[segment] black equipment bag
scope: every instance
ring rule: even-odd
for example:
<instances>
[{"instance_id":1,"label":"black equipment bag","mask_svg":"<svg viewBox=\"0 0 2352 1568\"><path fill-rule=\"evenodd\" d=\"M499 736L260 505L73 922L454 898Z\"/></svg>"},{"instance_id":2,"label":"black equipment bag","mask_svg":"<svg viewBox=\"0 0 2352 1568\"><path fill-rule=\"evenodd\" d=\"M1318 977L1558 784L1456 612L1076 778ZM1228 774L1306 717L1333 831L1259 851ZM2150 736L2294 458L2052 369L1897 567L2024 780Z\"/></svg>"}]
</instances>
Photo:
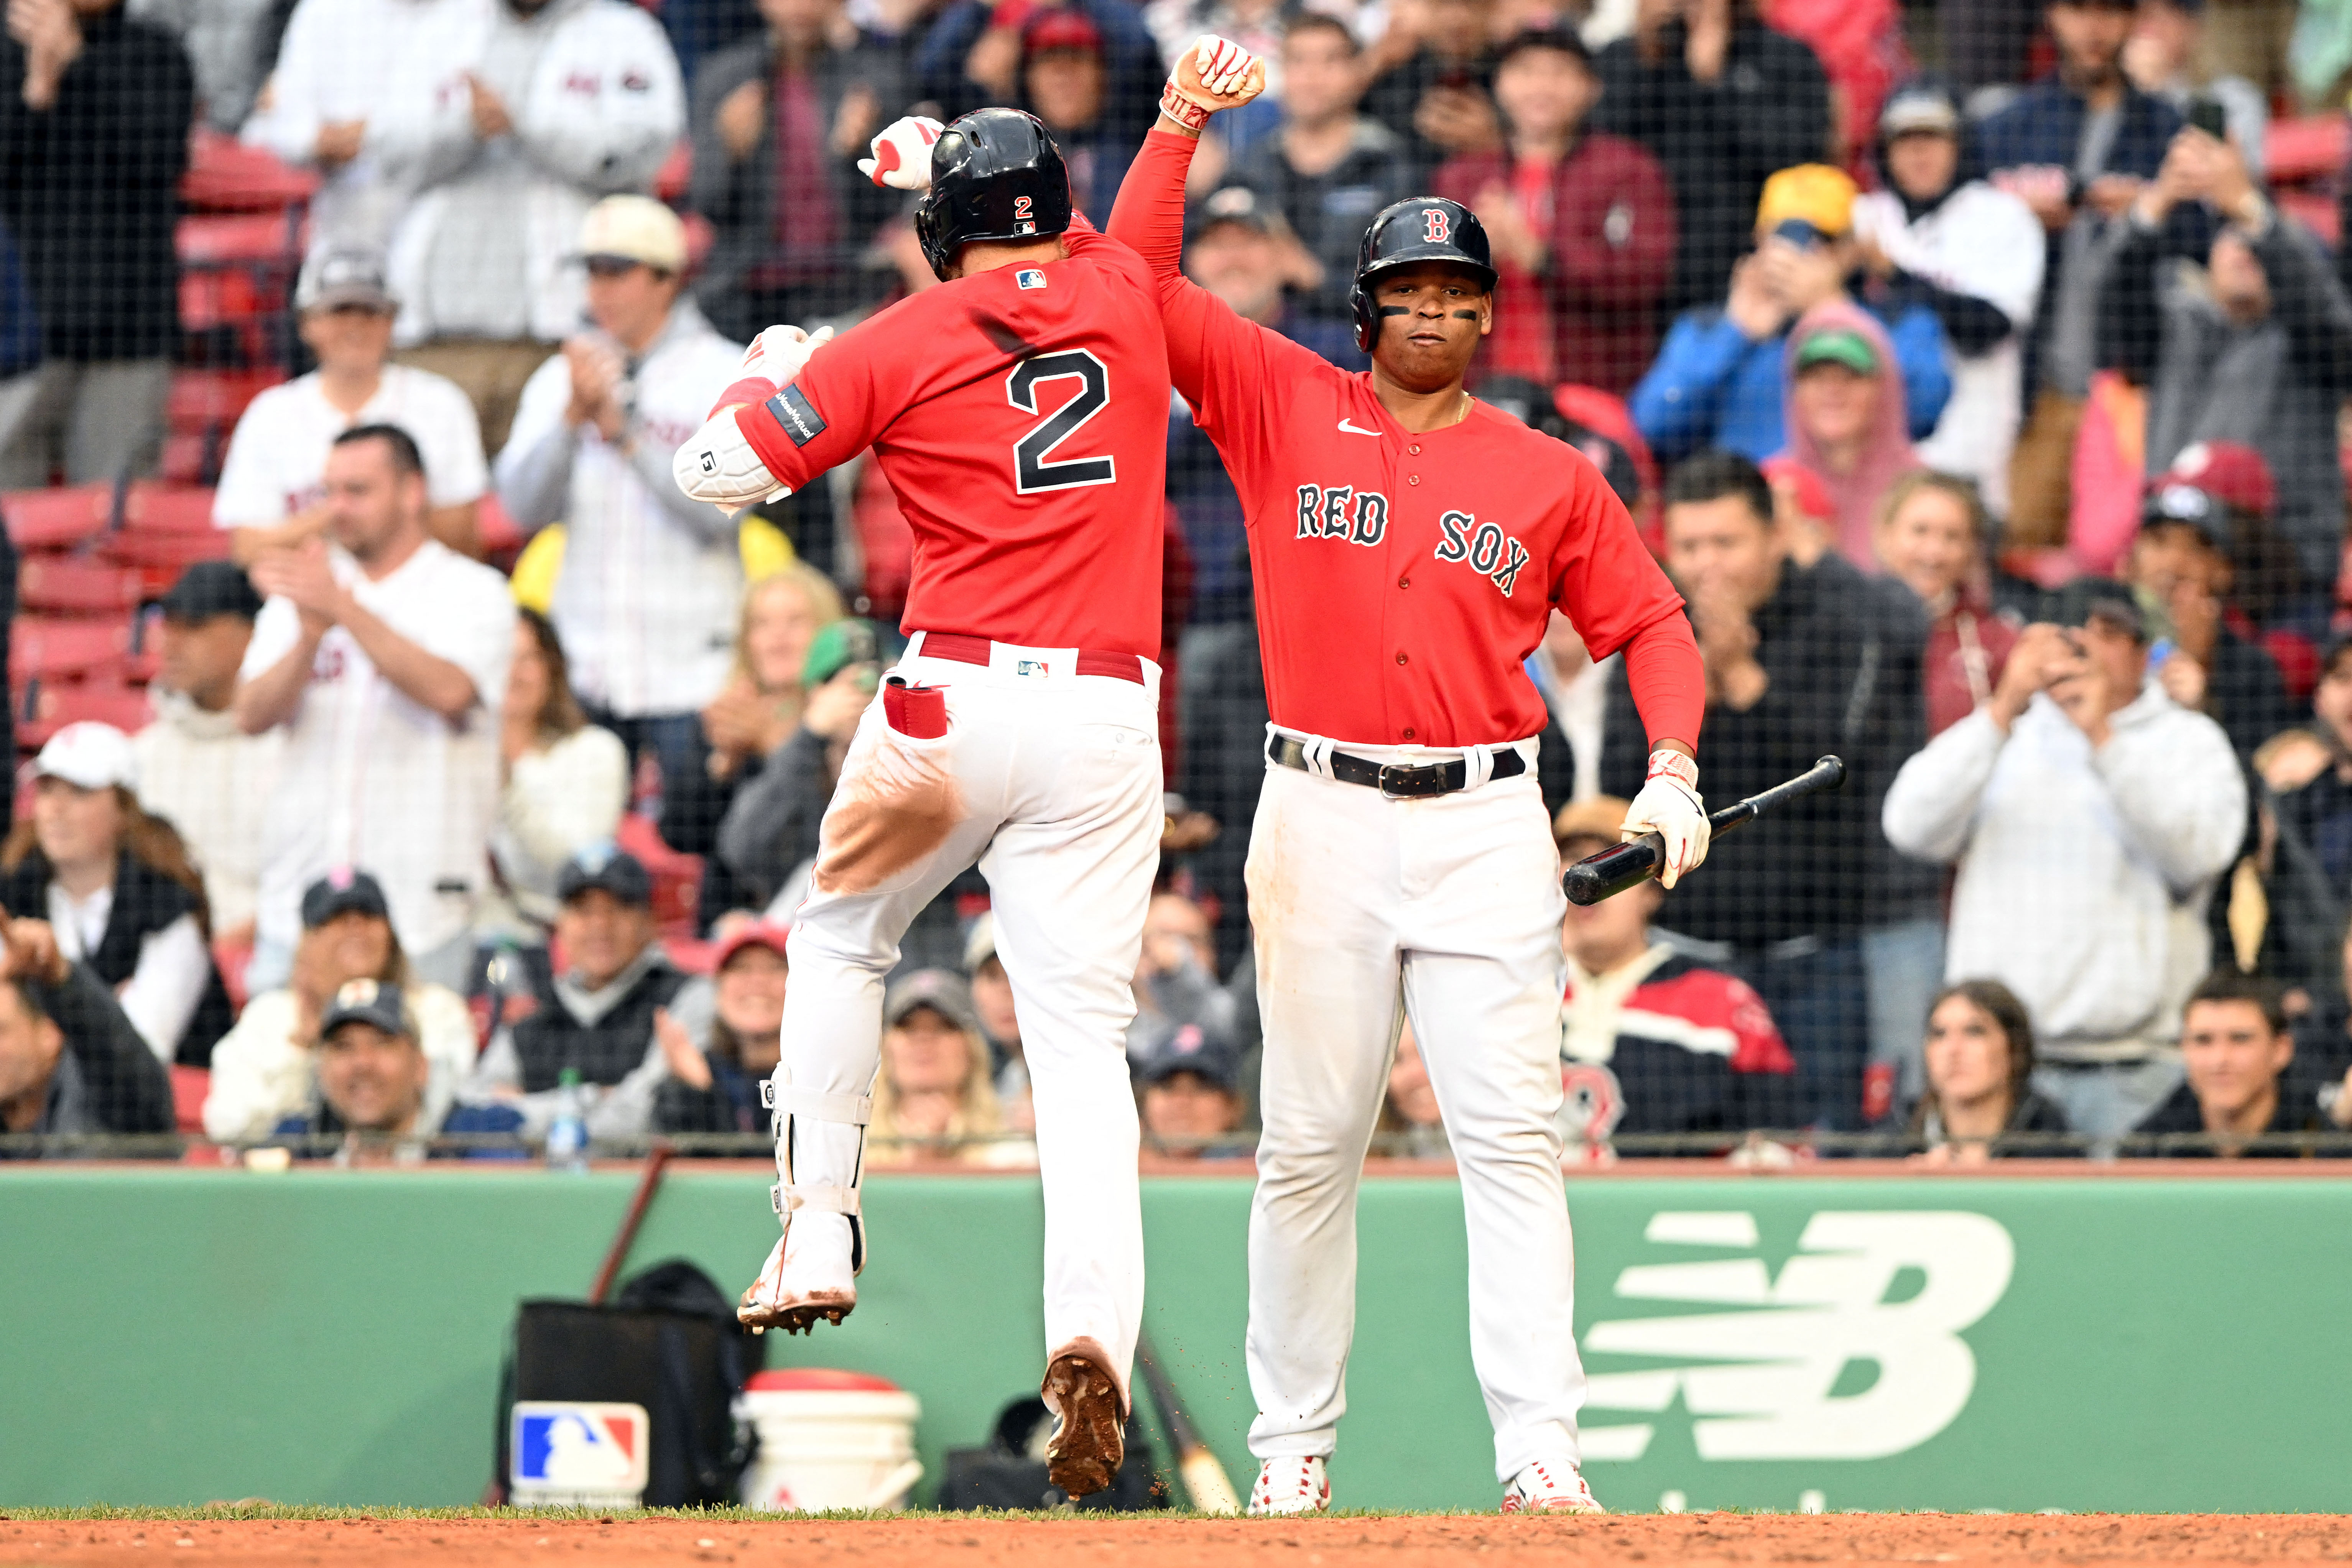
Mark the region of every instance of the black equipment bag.
<instances>
[{"instance_id":1,"label":"black equipment bag","mask_svg":"<svg viewBox=\"0 0 2352 1568\"><path fill-rule=\"evenodd\" d=\"M733 1506L755 1443L749 1427L737 1422L732 1406L749 1376L761 1366L764 1347L736 1322L732 1305L706 1273L690 1262L675 1259L649 1269L625 1282L609 1306L563 1300L525 1300L518 1309L499 1403L494 1497L503 1502L510 1471L511 1410L516 1401L564 1400L635 1403L645 1407L649 1419L646 1508Z\"/></svg>"},{"instance_id":2,"label":"black equipment bag","mask_svg":"<svg viewBox=\"0 0 2352 1568\"><path fill-rule=\"evenodd\" d=\"M1003 1411L986 1448L948 1450L936 1505L940 1511L1000 1510L1049 1510L1070 1500L1048 1479L1048 1468L1040 1445L1054 1418L1041 1399L1034 1396L1014 1401ZM1108 1489L1076 1500L1080 1511L1140 1511L1171 1508L1170 1490L1164 1478L1157 1473L1141 1420L1132 1410L1124 1435L1124 1462Z\"/></svg>"}]
</instances>

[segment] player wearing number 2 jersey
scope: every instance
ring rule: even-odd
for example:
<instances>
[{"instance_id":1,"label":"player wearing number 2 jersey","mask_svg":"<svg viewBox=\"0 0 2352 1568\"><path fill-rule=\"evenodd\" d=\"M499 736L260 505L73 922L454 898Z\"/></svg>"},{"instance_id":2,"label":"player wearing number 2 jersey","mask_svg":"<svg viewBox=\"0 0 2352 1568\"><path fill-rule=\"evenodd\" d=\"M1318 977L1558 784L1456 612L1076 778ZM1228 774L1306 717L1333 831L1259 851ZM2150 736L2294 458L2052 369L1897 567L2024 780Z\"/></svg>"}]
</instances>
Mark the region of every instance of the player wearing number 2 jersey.
<instances>
[{"instance_id":1,"label":"player wearing number 2 jersey","mask_svg":"<svg viewBox=\"0 0 2352 1568\"><path fill-rule=\"evenodd\" d=\"M772 327L714 418L677 460L683 489L726 505L799 487L871 446L916 535L907 653L859 724L824 821L808 898L793 920L782 1055L772 1080L783 1234L738 1312L747 1325L800 1331L850 1311L865 1243L859 1200L865 1125L878 1058L882 988L909 920L975 860L992 884L997 946L1015 993L1033 1084L1045 1211L1045 1399L1062 1419L1048 1451L1053 1481L1074 1496L1103 1489L1117 1469L1143 1289L1137 1119L1122 1047L1162 820L1157 709L1167 371L1151 279L1139 256L1072 214L1063 160L1041 124L1023 113L988 109L946 126L902 120L877 138L870 173L902 189L928 188L916 224L940 284L882 312L830 343Z\"/></svg>"},{"instance_id":2,"label":"player wearing number 2 jersey","mask_svg":"<svg viewBox=\"0 0 2352 1568\"><path fill-rule=\"evenodd\" d=\"M1262 1461L1252 1511L1293 1513L1325 1508L1353 1319L1355 1191L1400 1027L1410 1015L1460 1169L1467 1228L1472 1354L1492 1419L1506 1511L1595 1510L1579 1472L1576 1419L1585 1389L1572 1328L1572 1253L1552 1118L1560 1106L1561 879L1533 768L1546 709L1521 668L1558 605L1600 657L1621 649L1657 755L1627 825L1662 832L1670 881L1696 864L1707 843L1692 751L1704 706L1704 673L1680 602L1600 475L1577 453L1470 399L1462 378L1492 319L1494 268L1475 215L1436 197L1399 203L1374 218L1351 295L1371 371L1350 374L1234 314L1180 272L1186 171L1207 114L1255 97L1264 73L1233 44L1205 38L1179 59L1159 124L1126 178L1110 228L1144 256L1155 274L1174 382L1232 470L1248 528L1271 715L1268 777L1253 829L1247 874L1265 1040L1257 1186L1251 1218L1248 1369L1258 1408L1250 1444Z\"/></svg>"}]
</instances>

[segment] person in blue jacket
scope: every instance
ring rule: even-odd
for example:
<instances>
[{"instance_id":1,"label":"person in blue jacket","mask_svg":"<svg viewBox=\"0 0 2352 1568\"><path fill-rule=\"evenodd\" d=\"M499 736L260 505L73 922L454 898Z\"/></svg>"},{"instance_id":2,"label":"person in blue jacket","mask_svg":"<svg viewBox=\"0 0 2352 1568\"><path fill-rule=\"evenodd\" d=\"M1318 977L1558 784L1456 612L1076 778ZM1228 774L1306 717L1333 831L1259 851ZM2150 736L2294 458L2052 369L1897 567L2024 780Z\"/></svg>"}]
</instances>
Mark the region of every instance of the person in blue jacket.
<instances>
[{"instance_id":1,"label":"person in blue jacket","mask_svg":"<svg viewBox=\"0 0 2352 1568\"><path fill-rule=\"evenodd\" d=\"M1668 464L1705 448L1727 449L1759 463L1783 449L1784 347L1789 326L1815 304L1847 296L1862 266L1851 223L1856 188L1846 173L1827 165L1808 164L1782 170L1767 180L1757 208L1757 249L1736 264L1725 306L1687 311L1675 321L1657 358L1629 398L1633 418L1660 462ZM1925 304L1880 305L1860 296L1854 301L1880 317L1891 339L1905 388L1910 437L1916 442L1932 433L1951 394L1948 345L1941 321Z\"/></svg>"}]
</instances>

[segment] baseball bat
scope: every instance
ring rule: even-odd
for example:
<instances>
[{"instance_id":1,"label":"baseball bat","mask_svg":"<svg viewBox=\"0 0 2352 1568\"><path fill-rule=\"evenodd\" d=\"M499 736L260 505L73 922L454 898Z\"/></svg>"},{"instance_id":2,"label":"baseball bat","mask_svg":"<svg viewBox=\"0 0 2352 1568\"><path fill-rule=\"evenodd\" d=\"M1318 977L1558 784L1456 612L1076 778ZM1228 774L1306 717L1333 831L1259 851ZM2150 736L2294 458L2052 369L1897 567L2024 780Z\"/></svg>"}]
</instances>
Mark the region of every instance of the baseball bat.
<instances>
[{"instance_id":1,"label":"baseball bat","mask_svg":"<svg viewBox=\"0 0 2352 1568\"><path fill-rule=\"evenodd\" d=\"M628 1208L602 1262L590 1291L588 1301L593 1306L604 1303L629 1251L674 1151L666 1145L657 1145L650 1150Z\"/></svg>"},{"instance_id":2,"label":"baseball bat","mask_svg":"<svg viewBox=\"0 0 2352 1568\"><path fill-rule=\"evenodd\" d=\"M1147 1334L1139 1333L1137 1351L1143 1375L1177 1455L1179 1474L1195 1508L1205 1514L1232 1515L1241 1512L1240 1502L1219 1459L1202 1439L1163 1368Z\"/></svg>"},{"instance_id":3,"label":"baseball bat","mask_svg":"<svg viewBox=\"0 0 2352 1568\"><path fill-rule=\"evenodd\" d=\"M1563 886L1570 902L1581 906L1591 905L1655 875L1664 866L1663 842L1653 831L1597 852L1568 867ZM1820 790L1839 789L1846 777L1846 765L1835 755L1822 757L1804 773L1709 814L1712 833L1719 836L1790 800Z\"/></svg>"}]
</instances>

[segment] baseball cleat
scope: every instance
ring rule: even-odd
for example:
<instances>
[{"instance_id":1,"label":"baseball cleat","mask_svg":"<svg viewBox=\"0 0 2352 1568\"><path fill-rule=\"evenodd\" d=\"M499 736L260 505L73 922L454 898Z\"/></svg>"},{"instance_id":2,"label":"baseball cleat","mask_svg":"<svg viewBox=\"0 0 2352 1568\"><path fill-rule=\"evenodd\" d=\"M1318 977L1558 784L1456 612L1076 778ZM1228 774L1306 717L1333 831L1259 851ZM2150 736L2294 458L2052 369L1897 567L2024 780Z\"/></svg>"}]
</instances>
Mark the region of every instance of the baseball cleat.
<instances>
[{"instance_id":1,"label":"baseball cleat","mask_svg":"<svg viewBox=\"0 0 2352 1568\"><path fill-rule=\"evenodd\" d=\"M820 1320L838 1325L856 1305L856 1288L845 1249L837 1261L809 1256L827 1250L812 1240L788 1250L788 1243L801 1239L790 1233L778 1240L757 1281L742 1293L737 1314L739 1322L758 1334L774 1327L789 1334L810 1333ZM806 1216L795 1230L810 1228Z\"/></svg>"},{"instance_id":2,"label":"baseball cleat","mask_svg":"<svg viewBox=\"0 0 2352 1568\"><path fill-rule=\"evenodd\" d=\"M1325 1458L1312 1456L1283 1456L1264 1460L1245 1510L1250 1516L1299 1515L1327 1511L1330 1502L1330 1490Z\"/></svg>"},{"instance_id":3,"label":"baseball cleat","mask_svg":"<svg viewBox=\"0 0 2352 1568\"><path fill-rule=\"evenodd\" d=\"M1082 1353L1065 1352L1051 1362L1040 1392L1059 1418L1046 1448L1050 1481L1074 1500L1107 1489L1123 1462L1124 1410L1116 1380L1097 1361Z\"/></svg>"},{"instance_id":4,"label":"baseball cleat","mask_svg":"<svg viewBox=\"0 0 2352 1568\"><path fill-rule=\"evenodd\" d=\"M1596 1501L1576 1466L1566 1461L1538 1461L1528 1465L1515 1476L1506 1491L1500 1508L1501 1513L1545 1512L1602 1514L1607 1511Z\"/></svg>"}]
</instances>

